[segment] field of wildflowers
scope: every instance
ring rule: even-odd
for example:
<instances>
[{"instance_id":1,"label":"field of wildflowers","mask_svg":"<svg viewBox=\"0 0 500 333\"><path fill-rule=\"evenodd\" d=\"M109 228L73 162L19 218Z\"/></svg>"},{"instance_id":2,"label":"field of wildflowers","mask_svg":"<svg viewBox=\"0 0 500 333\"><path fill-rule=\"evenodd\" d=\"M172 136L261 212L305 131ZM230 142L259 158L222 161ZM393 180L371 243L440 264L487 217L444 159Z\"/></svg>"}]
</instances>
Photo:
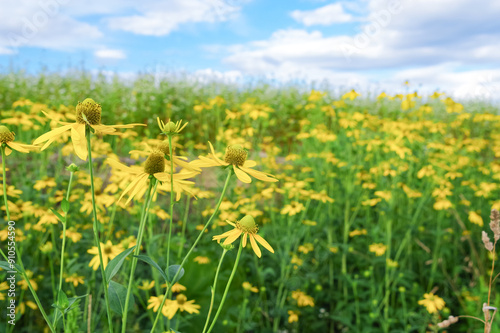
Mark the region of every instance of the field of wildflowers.
<instances>
[{"instance_id":1,"label":"field of wildflowers","mask_svg":"<svg viewBox=\"0 0 500 333\"><path fill-rule=\"evenodd\" d=\"M422 97L406 87L401 94L364 96L353 90L338 92L259 85L251 88L158 79L144 74L130 84L78 72L65 76L46 74L30 76L20 72L0 75L0 138L2 154L2 209L0 281L1 320L7 332L437 332L449 324L452 332L488 332L500 328L493 320L498 302L494 286L495 245L500 235L496 210L500 209L500 117L496 106L475 102L459 103L442 93ZM15 310L8 308L14 298ZM15 281L7 280L15 271Z\"/></svg>"}]
</instances>

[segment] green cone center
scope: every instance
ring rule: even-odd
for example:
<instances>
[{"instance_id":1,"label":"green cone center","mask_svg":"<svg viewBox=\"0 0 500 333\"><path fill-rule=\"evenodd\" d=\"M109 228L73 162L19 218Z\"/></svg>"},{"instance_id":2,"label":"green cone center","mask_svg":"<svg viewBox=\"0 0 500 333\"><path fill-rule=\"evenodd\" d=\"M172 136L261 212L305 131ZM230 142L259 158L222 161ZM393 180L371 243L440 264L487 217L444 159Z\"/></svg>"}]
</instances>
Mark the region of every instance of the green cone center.
<instances>
[{"instance_id":1,"label":"green cone center","mask_svg":"<svg viewBox=\"0 0 500 333\"><path fill-rule=\"evenodd\" d=\"M144 170L147 173L151 175L156 173L163 172L164 172L165 168L165 161L163 152L157 151L155 151L150 154L145 163Z\"/></svg>"},{"instance_id":2,"label":"green cone center","mask_svg":"<svg viewBox=\"0 0 500 333\"><path fill-rule=\"evenodd\" d=\"M224 158L225 162L231 164L231 165L242 166L245 162L247 158L247 151L240 145L231 145L226 148L226 152Z\"/></svg>"},{"instance_id":3,"label":"green cone center","mask_svg":"<svg viewBox=\"0 0 500 333\"><path fill-rule=\"evenodd\" d=\"M86 124L87 122L92 125L99 125L101 122L101 114L102 110L101 105L97 103L91 98L86 98L83 102L79 102L76 108L76 119L77 123L81 123Z\"/></svg>"},{"instance_id":4,"label":"green cone center","mask_svg":"<svg viewBox=\"0 0 500 333\"><path fill-rule=\"evenodd\" d=\"M2 125L1 127L0 125L0 143L6 143L14 140L15 137L13 132L10 131L7 127Z\"/></svg>"}]
</instances>

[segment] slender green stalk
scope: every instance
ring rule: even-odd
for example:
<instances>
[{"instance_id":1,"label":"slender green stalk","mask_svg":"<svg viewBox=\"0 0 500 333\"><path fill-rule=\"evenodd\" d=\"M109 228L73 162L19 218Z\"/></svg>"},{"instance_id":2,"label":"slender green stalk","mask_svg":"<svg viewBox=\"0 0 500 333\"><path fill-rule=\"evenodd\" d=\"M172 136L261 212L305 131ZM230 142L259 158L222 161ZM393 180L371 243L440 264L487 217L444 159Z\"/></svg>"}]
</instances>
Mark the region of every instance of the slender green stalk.
<instances>
[{"instance_id":1,"label":"slender green stalk","mask_svg":"<svg viewBox=\"0 0 500 333\"><path fill-rule=\"evenodd\" d=\"M0 146L2 158L3 179L3 192L4 200L6 211L7 221L10 221L10 213L8 207L7 191L6 182L6 170L5 163L6 157L4 149L4 145L6 145L2 143Z\"/></svg>"},{"instance_id":2,"label":"slender green stalk","mask_svg":"<svg viewBox=\"0 0 500 333\"><path fill-rule=\"evenodd\" d=\"M179 247L178 255L177 256L179 260L181 256L183 251L185 242L186 242L185 235L190 205L191 200L190 196L186 196L186 201L184 215L182 221L181 239L181 243Z\"/></svg>"},{"instance_id":3,"label":"slender green stalk","mask_svg":"<svg viewBox=\"0 0 500 333\"><path fill-rule=\"evenodd\" d=\"M197 238L183 259L177 272L172 280L174 282L181 271L185 263L189 257L191 253L198 243L203 235L205 231L212 221L218 212L226 191L232 174L233 174L233 170L229 169L228 173L221 195L214 211L202 230L200 232ZM167 298L169 292L171 288L172 284L168 284L161 304L158 311L154 322L152 328L150 332L153 333L156 327L158 321L162 313L161 311Z\"/></svg>"},{"instance_id":4,"label":"slender green stalk","mask_svg":"<svg viewBox=\"0 0 500 333\"><path fill-rule=\"evenodd\" d=\"M173 153L172 140L172 136L171 132L168 136L169 143L170 163L170 190L171 188L170 195L170 215L169 228L167 244L167 262L166 266L168 270L168 268L170 264L170 248L173 219L174 196L173 183L173 176L174 172L173 161Z\"/></svg>"},{"instance_id":5,"label":"slender green stalk","mask_svg":"<svg viewBox=\"0 0 500 333\"><path fill-rule=\"evenodd\" d=\"M228 292L232 281L236 271L240 258L243 247L242 245L242 241L240 241L240 243L237 255L234 266L228 281L223 295L218 308L211 325L207 333L211 332L215 324L224 304Z\"/></svg>"},{"instance_id":6,"label":"slender green stalk","mask_svg":"<svg viewBox=\"0 0 500 333\"><path fill-rule=\"evenodd\" d=\"M106 242L110 239L113 229L113 225L117 209L117 205L116 201L113 205L113 209L112 211L110 220L108 224L108 232L105 241Z\"/></svg>"},{"instance_id":7,"label":"slender green stalk","mask_svg":"<svg viewBox=\"0 0 500 333\"><path fill-rule=\"evenodd\" d=\"M150 176L150 180L144 204L144 210L140 222L136 246L134 250L134 255L132 259L132 263L130 272L129 276L129 280L125 302L124 307L122 321L122 332L125 333L127 328L126 324L127 322L128 308L132 286L134 280L134 276L138 260L136 256L140 255L139 254L141 245L150 204L154 193L151 193L153 187L157 182L156 178Z\"/></svg>"},{"instance_id":8,"label":"slender green stalk","mask_svg":"<svg viewBox=\"0 0 500 333\"><path fill-rule=\"evenodd\" d=\"M19 253L18 258L19 263L22 270L22 272L20 272L22 276L26 282L34 298L37 305L41 312L44 319L52 332L54 333L56 332L53 325L50 322L49 318L46 313L36 293L36 292L32 286L28 276L27 276L22 260L22 255L23 254Z\"/></svg>"},{"instance_id":9,"label":"slender green stalk","mask_svg":"<svg viewBox=\"0 0 500 333\"><path fill-rule=\"evenodd\" d=\"M205 324L202 333L205 333L208 326L209 321L213 307L214 300L216 291L217 282L219 273L223 260L225 256L228 251L224 248L223 247L223 252L220 258L219 262L214 279L214 281L213 285L211 289L211 298L209 310L207 315Z\"/></svg>"},{"instance_id":10,"label":"slender green stalk","mask_svg":"<svg viewBox=\"0 0 500 333\"><path fill-rule=\"evenodd\" d=\"M92 196L93 216L93 223L94 243L98 250L99 259L104 291L106 307L107 314L108 320L108 329L110 333L114 332L113 331L112 316L108 293L108 282L106 279L105 271L103 261L102 252L100 244L99 235L97 216L95 201L95 192L94 185L93 168L91 150L91 131L86 127L87 146L88 150L89 171L91 180L91 192Z\"/></svg>"},{"instance_id":11,"label":"slender green stalk","mask_svg":"<svg viewBox=\"0 0 500 333\"><path fill-rule=\"evenodd\" d=\"M61 221L63 225L63 237L61 251L60 264L60 268L59 283L57 291L57 296L55 302L57 303L59 298L59 294L60 294L62 288L62 284L64 268L64 251L65 253L66 236L67 220L69 209L67 213L66 211L64 218L64 221ZM66 197L66 201L69 203L69 199L71 188L74 173L73 170L70 174L70 178L67 191ZM57 322L56 318L58 317L54 315L54 321L53 323L55 327L57 323Z\"/></svg>"}]
</instances>

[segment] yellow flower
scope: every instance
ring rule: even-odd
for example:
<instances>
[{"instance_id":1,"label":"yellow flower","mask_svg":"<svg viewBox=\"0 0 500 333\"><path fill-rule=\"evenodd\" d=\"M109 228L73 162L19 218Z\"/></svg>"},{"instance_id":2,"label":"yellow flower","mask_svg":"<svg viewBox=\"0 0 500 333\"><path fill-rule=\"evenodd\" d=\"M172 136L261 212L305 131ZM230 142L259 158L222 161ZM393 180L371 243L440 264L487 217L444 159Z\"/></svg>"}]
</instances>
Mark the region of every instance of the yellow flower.
<instances>
[{"instance_id":1,"label":"yellow flower","mask_svg":"<svg viewBox=\"0 0 500 333\"><path fill-rule=\"evenodd\" d=\"M25 271L31 285L36 292L38 290L38 286L37 282L33 278L33 272L29 270L27 270ZM22 279L16 284L20 285L22 290L27 290L28 288L28 284L25 279Z\"/></svg>"},{"instance_id":2,"label":"yellow flower","mask_svg":"<svg viewBox=\"0 0 500 333\"><path fill-rule=\"evenodd\" d=\"M302 245L301 244L298 248L298 251L303 253L306 254L314 250L314 247L312 243L306 243Z\"/></svg>"},{"instance_id":3,"label":"yellow flower","mask_svg":"<svg viewBox=\"0 0 500 333\"><path fill-rule=\"evenodd\" d=\"M358 93L353 89L353 90L349 91L351 92L345 93L342 97L342 99L348 99L353 100L357 97L361 95Z\"/></svg>"},{"instance_id":4,"label":"yellow flower","mask_svg":"<svg viewBox=\"0 0 500 333\"><path fill-rule=\"evenodd\" d=\"M354 230L350 232L349 231L349 236L352 237L363 235L366 235L367 234L367 230L365 229L356 229Z\"/></svg>"},{"instance_id":5,"label":"yellow flower","mask_svg":"<svg viewBox=\"0 0 500 333\"><path fill-rule=\"evenodd\" d=\"M260 258L261 256L261 251L257 243L258 242L268 250L272 253L274 253L273 249L266 240L257 234L258 228L253 217L249 215L247 215L240 220L235 223L228 220L226 222L234 227L234 229L217 236L214 236L213 239L219 241L224 238L226 238L222 245L228 245L232 243L242 235L242 246L245 247L247 243L247 235L250 241L252 248L256 255Z\"/></svg>"},{"instance_id":6,"label":"yellow flower","mask_svg":"<svg viewBox=\"0 0 500 333\"><path fill-rule=\"evenodd\" d=\"M472 223L476 224L482 227L484 223L482 217L477 213L473 211L470 211L468 217L469 221Z\"/></svg>"},{"instance_id":7,"label":"yellow flower","mask_svg":"<svg viewBox=\"0 0 500 333\"><path fill-rule=\"evenodd\" d=\"M418 301L418 304L421 305L425 306L427 310L430 314L434 313L444 308L445 304L444 300L438 296L437 296L432 293L425 293L424 295L424 299Z\"/></svg>"},{"instance_id":8,"label":"yellow flower","mask_svg":"<svg viewBox=\"0 0 500 333\"><path fill-rule=\"evenodd\" d=\"M299 307L303 307L308 306L314 307L314 299L303 292L299 289L299 290L292 291L292 298L296 300Z\"/></svg>"},{"instance_id":9,"label":"yellow flower","mask_svg":"<svg viewBox=\"0 0 500 333\"><path fill-rule=\"evenodd\" d=\"M84 277L82 276L80 276L75 273L74 273L70 276L65 278L65 282L69 282L73 283L74 287L76 287L80 284L84 284Z\"/></svg>"},{"instance_id":10,"label":"yellow flower","mask_svg":"<svg viewBox=\"0 0 500 333\"><path fill-rule=\"evenodd\" d=\"M157 312L163 300L164 296L162 295L158 297L154 296L151 296L148 300L149 305L148 303L147 309L153 309L154 312ZM164 305L165 307L165 304Z\"/></svg>"},{"instance_id":11,"label":"yellow flower","mask_svg":"<svg viewBox=\"0 0 500 333\"><path fill-rule=\"evenodd\" d=\"M386 252L387 246L381 243L376 243L369 245L369 251L373 253L375 253L376 256L382 256Z\"/></svg>"},{"instance_id":12,"label":"yellow flower","mask_svg":"<svg viewBox=\"0 0 500 333\"><path fill-rule=\"evenodd\" d=\"M101 124L101 105L97 103L91 98L87 98L83 102L79 102L76 108L76 122L74 123L60 122L57 118L49 116L45 111L44 113L47 117L63 125L44 134L37 138L34 142L35 146L37 144L46 143L42 146L41 150L45 149L59 137L69 130L71 133L71 138L76 155L82 160L86 160L87 158L86 125L90 126L96 134L108 134L113 135L117 128L131 128L135 126L147 126L144 124L110 125L105 125Z\"/></svg>"},{"instance_id":13,"label":"yellow flower","mask_svg":"<svg viewBox=\"0 0 500 333\"><path fill-rule=\"evenodd\" d=\"M169 121L168 121L166 125L159 117L157 117L157 121L160 129L163 133L167 135L170 134L177 134L181 132L185 127L188 123L186 121L186 123L182 125L182 120L181 120L176 123Z\"/></svg>"},{"instance_id":14,"label":"yellow flower","mask_svg":"<svg viewBox=\"0 0 500 333\"><path fill-rule=\"evenodd\" d=\"M135 197L144 194L148 186L148 180L152 177L156 178L158 181L170 184L170 174L165 171L165 160L162 152L158 151L154 151L149 156L144 165L144 168L133 167L129 167L113 159L107 159L107 163L112 167L117 169L125 174L134 178L129 185L124 189L119 199L120 201L124 195L130 192L129 197L126 203L128 203ZM177 200L179 200L182 191L192 194L187 185L195 184L192 182L184 180L190 178L197 174L196 172L184 172L182 173L177 173L173 175L174 184L174 192L177 192Z\"/></svg>"},{"instance_id":15,"label":"yellow flower","mask_svg":"<svg viewBox=\"0 0 500 333\"><path fill-rule=\"evenodd\" d=\"M298 202L292 202L291 204L287 205L282 209L280 213L283 215L289 214L287 215L291 216L296 215L305 209L304 205Z\"/></svg>"},{"instance_id":16,"label":"yellow flower","mask_svg":"<svg viewBox=\"0 0 500 333\"><path fill-rule=\"evenodd\" d=\"M106 244L100 243L104 268L106 268L108 262L114 258L124 250L121 245L113 245L109 239ZM98 250L96 245L87 251L87 253L95 255L90 262L88 266L93 268L93 270L97 270L100 264Z\"/></svg>"},{"instance_id":17,"label":"yellow flower","mask_svg":"<svg viewBox=\"0 0 500 333\"><path fill-rule=\"evenodd\" d=\"M288 314L289 316L288 321L289 323L298 322L298 317L300 313L301 312L296 311L288 310Z\"/></svg>"},{"instance_id":18,"label":"yellow flower","mask_svg":"<svg viewBox=\"0 0 500 333\"><path fill-rule=\"evenodd\" d=\"M149 290L153 288L155 284L155 282L156 281L152 280L149 282L145 280L142 283L142 285L138 286L139 289L144 290Z\"/></svg>"},{"instance_id":19,"label":"yellow flower","mask_svg":"<svg viewBox=\"0 0 500 333\"><path fill-rule=\"evenodd\" d=\"M252 169L257 163L251 160L247 160L247 151L240 145L231 145L226 148L226 152L224 157L224 161L218 158L211 143L209 142L211 152L207 157L199 156L199 160L191 162L193 166L200 167L209 167L220 166L225 167L232 165L234 172L239 180L245 183L251 183L251 179L250 175L257 179L268 182L277 182L273 175Z\"/></svg>"},{"instance_id":20,"label":"yellow flower","mask_svg":"<svg viewBox=\"0 0 500 333\"><path fill-rule=\"evenodd\" d=\"M10 131L7 127L2 125L0 128L0 145L4 146L6 156L10 155L13 149L20 152L24 153L28 153L32 150L38 149L39 147L32 145L28 145L14 142L15 137L15 133Z\"/></svg>"},{"instance_id":21,"label":"yellow flower","mask_svg":"<svg viewBox=\"0 0 500 333\"><path fill-rule=\"evenodd\" d=\"M202 256L198 256L194 258L193 261L198 263L199 264L207 264L211 261L210 260L208 257Z\"/></svg>"},{"instance_id":22,"label":"yellow flower","mask_svg":"<svg viewBox=\"0 0 500 333\"><path fill-rule=\"evenodd\" d=\"M257 287L253 286L248 282L243 282L242 287L246 290L248 290L254 293L258 293L259 291Z\"/></svg>"},{"instance_id":23,"label":"yellow flower","mask_svg":"<svg viewBox=\"0 0 500 333\"><path fill-rule=\"evenodd\" d=\"M162 310L162 314L170 319L172 319L177 312L177 311L181 311L181 312L185 311L189 313L199 313L200 305L194 304L195 300L187 301L187 297L183 294L178 294L175 300L167 300L164 305Z\"/></svg>"}]
</instances>

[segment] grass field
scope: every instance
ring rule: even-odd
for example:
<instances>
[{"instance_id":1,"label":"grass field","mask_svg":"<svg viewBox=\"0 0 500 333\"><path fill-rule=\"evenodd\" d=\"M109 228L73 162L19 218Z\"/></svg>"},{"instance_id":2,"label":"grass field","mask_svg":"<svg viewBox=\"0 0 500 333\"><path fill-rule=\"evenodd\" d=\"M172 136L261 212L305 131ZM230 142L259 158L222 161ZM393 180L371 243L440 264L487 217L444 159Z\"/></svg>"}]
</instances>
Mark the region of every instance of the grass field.
<instances>
[{"instance_id":1,"label":"grass field","mask_svg":"<svg viewBox=\"0 0 500 333\"><path fill-rule=\"evenodd\" d=\"M164 332L171 328L178 332L208 332L213 321L212 332L438 332L437 324L450 316L469 315L484 320L483 305L499 306L494 285L489 296L490 274L495 253L482 238L483 229L494 242L489 225L491 209L500 209L500 119L498 107L477 101L459 103L441 93L420 97L409 86L398 95L363 96L353 91L329 92L290 86L276 87L259 84L246 88L163 79L141 74L133 83L77 72L63 76L49 73L33 76L19 72L0 75L0 126L2 152L10 152L9 142L32 144L39 137L43 140L27 154L15 150L3 159L5 170L2 209L1 247L6 255L14 228L17 266L15 326L7 325L6 332ZM6 262L0 272L1 322L8 318L9 287ZM449 330L453 332L485 332L484 322L462 317ZM237 223L232 250L223 249L213 237L235 229L227 220ZM62 126L74 126L53 139L45 149L42 135ZM100 241L104 263L110 261L104 280L96 244ZM101 120L90 119L99 107L89 101L76 106L89 97L102 106ZM112 129L100 125L141 124L102 135ZM245 158L255 161L254 171L245 173ZM185 274L174 284L175 274L181 264ZM127 293L135 299L125 311ZM91 170L85 147L91 147ZM275 253L258 241L263 237ZM161 131L157 117L166 125ZM210 141L217 157L211 155ZM500 326L494 322L492 332Z\"/></svg>"}]
</instances>

